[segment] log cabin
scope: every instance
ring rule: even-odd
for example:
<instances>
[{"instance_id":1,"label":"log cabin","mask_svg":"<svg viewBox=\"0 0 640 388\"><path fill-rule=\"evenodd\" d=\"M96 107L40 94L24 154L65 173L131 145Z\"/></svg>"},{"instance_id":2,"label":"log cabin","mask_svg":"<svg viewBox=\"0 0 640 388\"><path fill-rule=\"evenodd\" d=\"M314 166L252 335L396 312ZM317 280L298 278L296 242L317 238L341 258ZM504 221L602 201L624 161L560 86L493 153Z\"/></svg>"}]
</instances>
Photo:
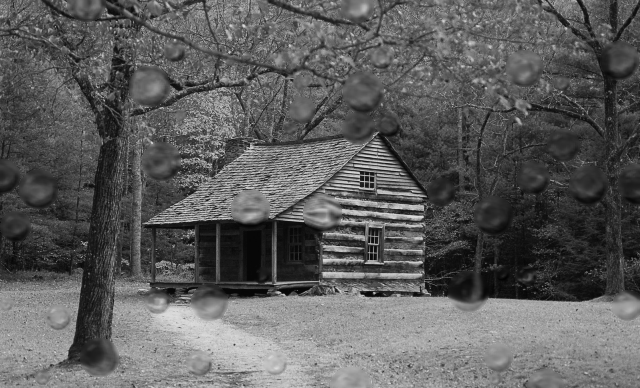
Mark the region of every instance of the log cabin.
<instances>
[{"instance_id":1,"label":"log cabin","mask_svg":"<svg viewBox=\"0 0 640 388\"><path fill-rule=\"evenodd\" d=\"M425 221L426 190L384 136L376 134L364 144L356 145L339 136L283 143L259 143L249 138L230 139L227 145L222 170L191 195L156 215L143 225L152 231L151 287L194 287L206 283L212 283L226 289L288 289L327 285L356 288L362 291L420 292L424 289ZM176 283L156 282L155 265L157 228L195 228L195 273L193 283ZM303 220L303 208L306 200L315 193L323 193L334 197L342 207L342 217L338 226L326 233L307 227ZM269 220L253 227L239 224L231 218L231 202L240 191L259 190L270 202ZM261 278L261 273L268 273L267 279Z\"/></svg>"}]
</instances>

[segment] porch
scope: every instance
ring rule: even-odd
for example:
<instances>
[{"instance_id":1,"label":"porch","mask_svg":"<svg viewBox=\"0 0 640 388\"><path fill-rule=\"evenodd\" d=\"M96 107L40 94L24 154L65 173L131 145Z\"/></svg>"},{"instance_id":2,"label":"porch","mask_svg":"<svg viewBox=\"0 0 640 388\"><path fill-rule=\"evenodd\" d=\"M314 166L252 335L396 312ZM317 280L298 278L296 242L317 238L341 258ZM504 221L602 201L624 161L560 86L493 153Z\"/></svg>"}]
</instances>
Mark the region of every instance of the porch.
<instances>
[{"instance_id":1,"label":"porch","mask_svg":"<svg viewBox=\"0 0 640 388\"><path fill-rule=\"evenodd\" d=\"M194 225L195 233L194 277L193 282L169 282L157 279L156 268L157 255L156 242L157 234L156 227L151 227L152 237L151 264L151 287L164 288L195 288L204 284L214 284L228 290L256 290L309 288L318 284L321 268L319 239L322 235L300 223L273 220L256 226L247 226L232 222L220 222Z\"/></svg>"}]
</instances>

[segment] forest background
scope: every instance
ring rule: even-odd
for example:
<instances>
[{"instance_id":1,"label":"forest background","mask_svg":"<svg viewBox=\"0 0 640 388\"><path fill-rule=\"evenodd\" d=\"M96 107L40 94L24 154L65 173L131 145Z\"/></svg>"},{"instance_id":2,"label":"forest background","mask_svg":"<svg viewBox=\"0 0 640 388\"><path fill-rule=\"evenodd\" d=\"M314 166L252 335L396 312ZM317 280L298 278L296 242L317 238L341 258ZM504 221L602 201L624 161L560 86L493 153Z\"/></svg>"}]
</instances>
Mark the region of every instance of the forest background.
<instances>
[{"instance_id":1,"label":"forest background","mask_svg":"<svg viewBox=\"0 0 640 388\"><path fill-rule=\"evenodd\" d=\"M316 13L331 14L334 3L317 2L289 10L276 0L262 2L209 2L208 9L195 0L173 8L169 3L124 1L162 16L157 27L246 59L248 63L203 56L196 50L188 50L186 59L178 65L163 60L162 49L168 37L142 29L134 46L135 64L158 64L174 79L176 95L196 87L202 78L215 79L219 87L190 92L156 109L128 108L124 193L116 253L118 273L144 277L150 262L150 233L140 232L137 212L142 222L191 193L221 168L225 141L239 136L278 142L338 134L349 109L342 101L339 81L321 70L330 67L344 74L360 69L372 70L386 86L384 106L399 116L403 130L390 140L424 186L442 175L458 186L456 201L446 207L430 207L425 231L427 255L425 270L433 293L443 292L452 273L480 264L489 281L496 280L491 269L504 265L512 275L527 267L536 269L536 282L524 286L513 277L493 288L494 296L562 300L587 300L604 294L606 282L605 205L581 205L566 193L571 172L586 164L604 165L608 156L599 124L605 116L604 81L589 45L575 33L592 36L591 43L612 40L604 2L587 2L592 19L586 18L581 2L495 1L384 1L384 22L374 36L357 24L319 23ZM76 68L66 68L56 55L65 54L65 38L55 26L57 15L44 3L24 0L3 3L0 34L0 156L16 163L23 173L41 167L57 177L59 193L55 204L45 209L26 208L14 192L0 196L0 211L27 211L32 223L32 233L22 242L0 241L0 271L34 270L69 271L82 266L86 255L95 176L102 139L95 130L95 116L74 79ZM131 27L131 20L116 19L95 24L75 22L80 37L76 49L91 52L84 66L92 80L104 77L111 54L101 48L103 36ZM192 231L160 230L158 238L158 259L161 269L172 276L191 277L188 264L193 262L194 236ZM640 214L636 206L621 203L621 225L626 289L638 290L640 283ZM494 238L481 235L473 221L473 205L489 193L508 199L516 212L510 230ZM161 183L138 173L143 149L156 140L172 143L181 151L182 167L175 179ZM541 81L531 88L514 87L507 82L503 69L509 55L523 48L540 54L546 67ZM619 138L636 140L638 128L638 75L618 84ZM541 159L551 171L551 186L540 195L523 194L515 179L522 162ZM550 132L568 128L581 138L581 152L575 160L561 164L546 154L544 147ZM288 117L289 105L301 95L317 103L316 117L308 124L297 124ZM384 70L371 67L370 52L381 43L394 48L394 62ZM291 74L258 70L249 59L258 57L280 68L299 64ZM619 155L622 165L638 159L638 142L630 142ZM640 26L624 23L624 40L636 46ZM637 15L638 3L620 1L620 15ZM570 87L563 91L552 85L561 76L570 80ZM132 256L139 242L141 275ZM569 28L550 9L566 16L573 26ZM106 89L101 98L108 102L118 97Z\"/></svg>"}]
</instances>

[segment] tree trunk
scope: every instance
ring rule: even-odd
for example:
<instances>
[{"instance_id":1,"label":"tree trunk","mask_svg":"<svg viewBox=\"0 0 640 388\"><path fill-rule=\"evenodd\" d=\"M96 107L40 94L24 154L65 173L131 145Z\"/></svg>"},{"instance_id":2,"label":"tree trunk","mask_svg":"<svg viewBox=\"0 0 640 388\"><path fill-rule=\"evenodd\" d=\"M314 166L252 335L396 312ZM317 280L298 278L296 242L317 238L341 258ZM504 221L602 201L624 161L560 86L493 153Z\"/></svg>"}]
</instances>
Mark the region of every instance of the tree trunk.
<instances>
[{"instance_id":1,"label":"tree trunk","mask_svg":"<svg viewBox=\"0 0 640 388\"><path fill-rule=\"evenodd\" d=\"M122 265L123 243L122 233L123 229L123 224L121 221L119 230L117 236L117 245L116 258L115 271L115 275L121 275Z\"/></svg>"},{"instance_id":2,"label":"tree trunk","mask_svg":"<svg viewBox=\"0 0 640 388\"><path fill-rule=\"evenodd\" d=\"M483 235L485 234L480 231L478 231L478 235L474 262L474 271L479 274L481 272L483 261L483 254L484 242L485 236Z\"/></svg>"},{"instance_id":3,"label":"tree trunk","mask_svg":"<svg viewBox=\"0 0 640 388\"><path fill-rule=\"evenodd\" d=\"M112 59L106 93L113 92L114 99L103 99L97 96L89 81L76 74L76 79L92 107L96 118L97 129L102 141L99 152L95 177L95 185L90 222L87 257L84 266L74 341L68 352L69 361L78 361L82 348L87 341L99 338L111 340L115 286L115 262L116 238L120 230L121 204L123 194L126 154L128 147L128 138L125 127L126 114L125 103L128 99L129 83L133 72L134 44L136 36L140 29L138 25L129 26L124 24L115 31Z\"/></svg>"},{"instance_id":4,"label":"tree trunk","mask_svg":"<svg viewBox=\"0 0 640 388\"><path fill-rule=\"evenodd\" d=\"M458 149L457 156L459 191L464 191L464 159L463 134L465 123L465 113L461 106L458 110L458 124L457 128L458 132L457 135Z\"/></svg>"},{"instance_id":5,"label":"tree trunk","mask_svg":"<svg viewBox=\"0 0 640 388\"><path fill-rule=\"evenodd\" d=\"M624 274L623 270L624 260L621 232L621 200L617 185L618 173L620 165L620 158L613 158L619 145L617 81L604 75L605 137L605 172L609 185L608 193L603 202L605 210L605 237L607 270L605 295L614 295L624 290ZM619 5L617 0L609 0L609 24L613 31L618 31ZM597 58L600 64L601 52L597 52Z\"/></svg>"},{"instance_id":6,"label":"tree trunk","mask_svg":"<svg viewBox=\"0 0 640 388\"><path fill-rule=\"evenodd\" d=\"M620 160L611 157L615 152L619 142L617 100L617 81L605 76L604 87L605 117L605 173L608 179L609 189L603 203L605 210L605 230L606 260L607 266L605 295L616 295L624 290L624 274L623 270L624 260L621 232L621 200L618 188L618 174L620 166Z\"/></svg>"},{"instance_id":7,"label":"tree trunk","mask_svg":"<svg viewBox=\"0 0 640 388\"><path fill-rule=\"evenodd\" d=\"M115 262L116 237L118 233L121 206L124 166L124 153L126 149L126 136L115 136L110 139L105 139L100 149L95 177L95 184L88 245L88 256L85 262L84 267L74 342L69 350L69 360L76 361L79 357L83 345L89 340L99 338L111 339L115 282L114 272ZM104 124L117 126L116 121ZM111 129L117 133L118 129Z\"/></svg>"},{"instance_id":8,"label":"tree trunk","mask_svg":"<svg viewBox=\"0 0 640 388\"><path fill-rule=\"evenodd\" d=\"M130 245L131 267L131 275L134 277L141 277L141 234L142 212L142 181L141 164L142 144L140 137L138 123L133 126L135 132L133 139L132 178L132 200L131 225L131 241Z\"/></svg>"},{"instance_id":9,"label":"tree trunk","mask_svg":"<svg viewBox=\"0 0 640 388\"><path fill-rule=\"evenodd\" d=\"M494 290L494 298L497 298L498 294L498 286L499 288L498 282L497 269L499 261L500 252L500 248L498 244L497 243L494 247L494 270L493 274Z\"/></svg>"}]
</instances>

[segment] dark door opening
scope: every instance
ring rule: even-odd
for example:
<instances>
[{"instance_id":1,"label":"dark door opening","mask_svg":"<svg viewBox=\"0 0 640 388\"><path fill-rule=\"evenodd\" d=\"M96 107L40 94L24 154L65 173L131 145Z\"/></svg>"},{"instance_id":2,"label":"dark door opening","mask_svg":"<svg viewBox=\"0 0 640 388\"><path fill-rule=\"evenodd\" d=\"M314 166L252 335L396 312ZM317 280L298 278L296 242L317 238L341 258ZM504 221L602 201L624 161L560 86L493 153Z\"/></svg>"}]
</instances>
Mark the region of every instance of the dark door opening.
<instances>
[{"instance_id":1,"label":"dark door opening","mask_svg":"<svg viewBox=\"0 0 640 388\"><path fill-rule=\"evenodd\" d=\"M243 237L243 249L246 272L245 273L247 281L258 281L259 277L259 272L261 267L262 257L262 231L258 230L259 231L245 231Z\"/></svg>"}]
</instances>

